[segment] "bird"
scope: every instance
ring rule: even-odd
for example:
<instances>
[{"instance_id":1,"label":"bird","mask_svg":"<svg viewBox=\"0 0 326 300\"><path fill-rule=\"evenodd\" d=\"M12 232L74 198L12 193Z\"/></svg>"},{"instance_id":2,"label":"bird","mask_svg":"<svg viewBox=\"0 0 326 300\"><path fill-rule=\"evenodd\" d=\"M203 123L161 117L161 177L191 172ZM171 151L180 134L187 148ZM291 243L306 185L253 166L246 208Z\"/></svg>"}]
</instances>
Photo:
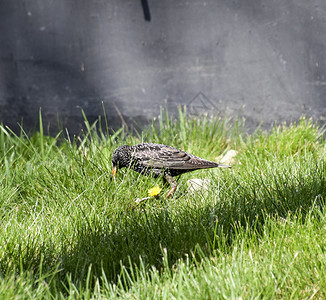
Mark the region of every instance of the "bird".
<instances>
[{"instance_id":1,"label":"bird","mask_svg":"<svg viewBox=\"0 0 326 300\"><path fill-rule=\"evenodd\" d=\"M173 194L177 187L177 183L173 177L189 172L200 169L216 168L218 167L231 168L231 166L219 164L199 157L168 145L152 143L143 143L135 145L123 145L115 149L112 156L112 174L114 178L118 169L126 167L131 169L143 175L157 177L162 176L164 181L166 181L170 184L171 188L166 197L167 198Z\"/></svg>"}]
</instances>

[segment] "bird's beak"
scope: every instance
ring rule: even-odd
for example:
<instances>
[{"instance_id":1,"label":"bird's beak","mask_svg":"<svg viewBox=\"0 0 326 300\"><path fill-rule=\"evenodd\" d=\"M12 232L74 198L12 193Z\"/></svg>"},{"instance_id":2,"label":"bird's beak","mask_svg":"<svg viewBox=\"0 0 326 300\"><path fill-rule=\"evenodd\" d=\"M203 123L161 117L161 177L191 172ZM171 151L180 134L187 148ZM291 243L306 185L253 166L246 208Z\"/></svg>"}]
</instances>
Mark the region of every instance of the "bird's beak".
<instances>
[{"instance_id":1,"label":"bird's beak","mask_svg":"<svg viewBox=\"0 0 326 300\"><path fill-rule=\"evenodd\" d=\"M112 174L114 178L117 172L117 166L113 166L112 170Z\"/></svg>"}]
</instances>

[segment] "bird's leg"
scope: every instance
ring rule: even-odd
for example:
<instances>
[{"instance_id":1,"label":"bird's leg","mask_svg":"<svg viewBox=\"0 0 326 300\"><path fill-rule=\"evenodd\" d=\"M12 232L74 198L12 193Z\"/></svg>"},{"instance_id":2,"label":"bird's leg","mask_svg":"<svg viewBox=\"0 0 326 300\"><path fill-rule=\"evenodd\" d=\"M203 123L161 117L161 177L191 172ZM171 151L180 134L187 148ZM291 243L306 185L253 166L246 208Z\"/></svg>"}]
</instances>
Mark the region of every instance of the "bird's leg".
<instances>
[{"instance_id":1,"label":"bird's leg","mask_svg":"<svg viewBox=\"0 0 326 300\"><path fill-rule=\"evenodd\" d=\"M162 177L167 181L168 181L171 186L171 189L168 193L166 197L167 198L172 195L172 194L175 190L177 186L177 182L175 181L173 177L167 174Z\"/></svg>"}]
</instances>

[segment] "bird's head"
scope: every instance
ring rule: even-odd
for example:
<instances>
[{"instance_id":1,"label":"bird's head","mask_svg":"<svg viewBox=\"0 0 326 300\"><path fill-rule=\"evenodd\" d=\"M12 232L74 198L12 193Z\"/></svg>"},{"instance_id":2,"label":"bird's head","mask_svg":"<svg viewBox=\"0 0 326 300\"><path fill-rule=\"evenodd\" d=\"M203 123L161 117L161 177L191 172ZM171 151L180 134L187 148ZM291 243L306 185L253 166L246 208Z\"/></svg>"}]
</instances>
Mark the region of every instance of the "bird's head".
<instances>
[{"instance_id":1,"label":"bird's head","mask_svg":"<svg viewBox=\"0 0 326 300\"><path fill-rule=\"evenodd\" d=\"M129 154L130 150L130 146L126 145L125 145L118 147L114 152L112 156L112 172L113 178L116 174L118 169L125 167L128 167L130 163L130 156Z\"/></svg>"}]
</instances>

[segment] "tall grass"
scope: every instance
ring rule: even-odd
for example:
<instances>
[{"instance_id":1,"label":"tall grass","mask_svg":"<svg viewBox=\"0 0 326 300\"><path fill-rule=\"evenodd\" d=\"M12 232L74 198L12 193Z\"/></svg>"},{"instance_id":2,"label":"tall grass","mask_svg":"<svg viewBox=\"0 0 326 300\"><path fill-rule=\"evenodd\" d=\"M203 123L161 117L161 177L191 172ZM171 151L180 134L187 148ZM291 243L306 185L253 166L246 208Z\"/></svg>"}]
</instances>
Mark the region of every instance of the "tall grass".
<instances>
[{"instance_id":1,"label":"tall grass","mask_svg":"<svg viewBox=\"0 0 326 300\"><path fill-rule=\"evenodd\" d=\"M29 137L22 128L19 136L1 124L0 133L1 224L0 229L0 295L4 298L16 297L35 298L55 297L86 298L116 297L133 298L194 298L214 298L257 297L261 298L316 297L323 298L325 294L325 230L324 200L326 187L325 144L322 130L310 120L303 118L296 123L274 126L269 133L258 131L249 136L243 131L243 122L217 117L188 117L186 111L180 111L178 120L174 119L165 111L142 133L130 135L122 128L116 132L110 132L107 125L104 133L101 119L90 125L85 115L85 131L72 140L61 132L55 137L45 136L40 112L40 131ZM161 180L142 176L130 170L121 170L114 182L110 176L112 152L118 145L138 143L144 141L169 144L214 161L231 149L237 150L236 163L231 170L219 169L192 172L181 176L176 194L170 199L154 199L135 206L136 198L146 197L148 189L158 184L163 187ZM194 177L210 179L211 184L208 193L201 191L190 193L185 182ZM163 188L163 195L169 189Z\"/></svg>"}]
</instances>

